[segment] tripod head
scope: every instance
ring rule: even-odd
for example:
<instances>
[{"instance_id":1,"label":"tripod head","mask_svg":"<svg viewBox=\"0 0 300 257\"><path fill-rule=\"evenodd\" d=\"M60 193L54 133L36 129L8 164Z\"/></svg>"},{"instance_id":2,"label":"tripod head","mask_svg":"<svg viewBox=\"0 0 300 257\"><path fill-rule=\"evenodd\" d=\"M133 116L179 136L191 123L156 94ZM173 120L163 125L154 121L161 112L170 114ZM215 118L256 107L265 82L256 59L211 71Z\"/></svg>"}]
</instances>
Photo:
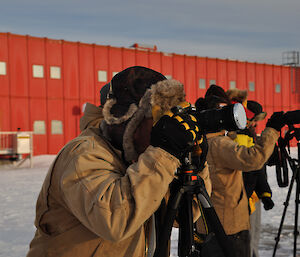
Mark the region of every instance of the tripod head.
<instances>
[{"instance_id":1,"label":"tripod head","mask_svg":"<svg viewBox=\"0 0 300 257\"><path fill-rule=\"evenodd\" d=\"M292 159L290 155L290 142L294 137L299 142L300 140L300 128L295 128L293 124L288 124L289 129L284 136L280 136L276 145L275 145L273 153L267 163L268 166L274 166L276 167L276 171L277 181L279 187L286 187L289 185L288 168L288 161L292 166L296 165L295 162L299 162L300 154L299 143L298 144L298 160ZM287 146L288 150L287 152L286 148Z\"/></svg>"},{"instance_id":2,"label":"tripod head","mask_svg":"<svg viewBox=\"0 0 300 257\"><path fill-rule=\"evenodd\" d=\"M208 150L208 146L206 136L205 134L198 134L198 139L200 135L200 139L197 140L191 148L190 152L186 153L186 155L180 160L181 164L176 174L179 175L182 173L186 173L184 172L188 170L196 173L200 172L204 169Z\"/></svg>"},{"instance_id":3,"label":"tripod head","mask_svg":"<svg viewBox=\"0 0 300 257\"><path fill-rule=\"evenodd\" d=\"M285 136L285 140L288 141L292 140L294 137L299 143L300 139L300 128L295 128L294 125L288 125L289 129Z\"/></svg>"}]
</instances>

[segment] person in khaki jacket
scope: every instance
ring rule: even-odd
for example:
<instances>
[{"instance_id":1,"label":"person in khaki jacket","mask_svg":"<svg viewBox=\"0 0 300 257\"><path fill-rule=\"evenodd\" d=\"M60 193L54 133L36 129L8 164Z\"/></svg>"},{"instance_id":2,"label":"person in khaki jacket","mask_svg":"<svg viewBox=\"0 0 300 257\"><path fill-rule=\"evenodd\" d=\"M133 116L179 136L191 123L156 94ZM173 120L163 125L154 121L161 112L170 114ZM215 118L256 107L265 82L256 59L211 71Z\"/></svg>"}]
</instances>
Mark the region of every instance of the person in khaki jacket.
<instances>
[{"instance_id":1,"label":"person in khaki jacket","mask_svg":"<svg viewBox=\"0 0 300 257\"><path fill-rule=\"evenodd\" d=\"M243 172L243 178L245 190L248 198L248 203L250 219L250 257L259 257L259 244L261 225L261 200L263 203L265 210L273 209L274 204L271 198L272 192L267 180L266 171L266 165L264 165L262 169L249 172ZM263 110L262 106L258 102L247 99L248 94L246 90L241 90L234 88L236 89L230 89L226 92L231 101L239 102L245 105L247 109L247 128L244 130L228 133L228 136L232 138L236 143L250 147L254 144L258 137L255 130L258 122L264 119L268 115Z\"/></svg>"},{"instance_id":2,"label":"person in khaki jacket","mask_svg":"<svg viewBox=\"0 0 300 257\"><path fill-rule=\"evenodd\" d=\"M275 113L269 120L265 129L262 133L260 139L251 147L246 147L235 142L229 137L225 135L225 131L207 134L208 148L207 158L212 186L211 200L226 233L232 242L236 252L236 256L243 257L249 257L250 253L249 222L248 201L243 182L242 172L256 170L260 169L272 154L275 143L279 136L279 131L283 126L282 115ZM229 98L221 87L213 85L207 90L204 100L202 97L195 103L196 107L199 111L204 109L219 108L223 105L230 104ZM197 222L197 230L200 234L204 232L201 218Z\"/></svg>"},{"instance_id":3,"label":"person in khaki jacket","mask_svg":"<svg viewBox=\"0 0 300 257\"><path fill-rule=\"evenodd\" d=\"M161 228L155 223L154 214L159 207L168 190L170 182L174 179L176 169L180 166L180 158L195 140L195 122L183 116L181 123L173 117L162 115L169 109L185 100L185 95L182 84L174 80L168 80L161 74L148 68L136 66L126 69L114 76L110 84L108 99L103 107L97 107L91 104L86 104L85 113L80 122L81 134L63 147L52 164L47 174L37 201L35 222L36 230L35 236L31 242L27 257L34 257L53 256L57 257L128 256L132 257L153 256L157 234ZM202 174L209 183L207 168ZM195 210L195 217L199 218L199 211ZM182 122L188 125L184 126Z\"/></svg>"}]
</instances>

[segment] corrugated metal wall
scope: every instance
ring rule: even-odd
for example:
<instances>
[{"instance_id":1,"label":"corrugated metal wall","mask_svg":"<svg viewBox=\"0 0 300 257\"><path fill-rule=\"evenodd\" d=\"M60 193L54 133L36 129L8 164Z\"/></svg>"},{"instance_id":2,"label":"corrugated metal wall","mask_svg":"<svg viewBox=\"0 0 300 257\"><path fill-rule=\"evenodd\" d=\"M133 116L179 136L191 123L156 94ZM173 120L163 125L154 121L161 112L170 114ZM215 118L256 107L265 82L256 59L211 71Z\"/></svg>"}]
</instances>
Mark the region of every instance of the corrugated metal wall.
<instances>
[{"instance_id":1,"label":"corrugated metal wall","mask_svg":"<svg viewBox=\"0 0 300 257\"><path fill-rule=\"evenodd\" d=\"M198 97L203 96L210 84L215 83L221 86L226 90L232 87L249 90L249 99L260 101L269 115L276 111L282 110L286 111L300 109L300 94L299 81L295 83L296 71L289 67L244 62L165 53L80 43L18 35L7 33L0 33L0 131L15 131L19 128L24 131L29 130L35 131L34 140L34 154L55 154L67 142L79 134L79 121L83 104L89 102L99 105L99 89L110 80L114 74L129 66L138 65L149 67L184 83L188 100L193 103ZM259 128L263 128L265 124L261 124Z\"/></svg>"}]
</instances>

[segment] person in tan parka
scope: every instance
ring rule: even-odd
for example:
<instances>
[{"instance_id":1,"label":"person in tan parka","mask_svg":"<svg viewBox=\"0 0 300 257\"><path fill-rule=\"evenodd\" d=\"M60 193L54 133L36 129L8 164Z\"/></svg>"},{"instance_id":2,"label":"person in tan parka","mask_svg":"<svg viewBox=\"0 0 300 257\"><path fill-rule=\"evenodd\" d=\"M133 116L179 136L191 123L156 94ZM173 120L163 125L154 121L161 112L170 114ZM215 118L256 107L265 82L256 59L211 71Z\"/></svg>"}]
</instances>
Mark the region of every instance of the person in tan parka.
<instances>
[{"instance_id":1,"label":"person in tan parka","mask_svg":"<svg viewBox=\"0 0 300 257\"><path fill-rule=\"evenodd\" d=\"M45 256L66 257L100 257L126 256L134 257L153 256L156 241L157 225L154 218L154 214L168 190L170 182L174 179L176 169L180 166L179 155L190 146L194 136L179 123L168 120L165 124L174 126L169 136L164 142L176 140L176 145L162 144L156 137L161 135L156 126L152 130L153 122L160 123L160 118L167 110L185 100L185 95L182 84L175 80L167 81L162 74L144 67L135 66L128 68L114 76L110 84L110 92L107 100L103 108L87 104L85 110L85 115L81 118L80 127L83 131L79 136L68 143L58 154L48 172L37 201L35 222L36 230L35 236L31 242L27 257L41 257ZM202 174L209 183L207 168ZM195 210L195 218L199 218L199 211ZM183 139L177 143L178 137ZM191 121L185 121L192 126ZM151 135L153 130L157 133Z\"/></svg>"},{"instance_id":2,"label":"person in tan parka","mask_svg":"<svg viewBox=\"0 0 300 257\"><path fill-rule=\"evenodd\" d=\"M225 135L225 131L207 134L208 148L207 160L212 184L212 188L211 199L214 207L227 235L232 242L237 256L242 257L249 257L250 253L249 222L248 201L243 182L242 172L256 170L260 169L272 154L275 143L279 136L279 131L284 124L279 116L275 115L269 119L266 129L262 133L260 139L251 147L246 147L235 142L229 137ZM226 105L231 103L223 88L213 84L207 91L205 97L198 100L195 105L199 111L205 109L218 108L222 105ZM198 233L204 233L203 227L201 218L196 223Z\"/></svg>"}]
</instances>

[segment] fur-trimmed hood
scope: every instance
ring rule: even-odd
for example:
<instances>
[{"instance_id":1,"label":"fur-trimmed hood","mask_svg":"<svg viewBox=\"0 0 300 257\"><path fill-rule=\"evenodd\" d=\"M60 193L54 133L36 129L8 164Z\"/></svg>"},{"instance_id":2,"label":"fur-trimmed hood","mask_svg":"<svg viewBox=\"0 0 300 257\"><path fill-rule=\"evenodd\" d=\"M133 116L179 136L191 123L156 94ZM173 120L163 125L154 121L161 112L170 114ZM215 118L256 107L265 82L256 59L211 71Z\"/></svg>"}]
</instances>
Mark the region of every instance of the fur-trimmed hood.
<instances>
[{"instance_id":1,"label":"fur-trimmed hood","mask_svg":"<svg viewBox=\"0 0 300 257\"><path fill-rule=\"evenodd\" d=\"M227 90L226 94L227 94L231 102L233 101L238 102L243 104L247 101L247 97L248 95L247 90L242 90L235 88L233 89L231 89Z\"/></svg>"},{"instance_id":2,"label":"fur-trimmed hood","mask_svg":"<svg viewBox=\"0 0 300 257\"><path fill-rule=\"evenodd\" d=\"M115 117L111 112L111 109L115 106L116 100L112 98L107 100L103 109L103 114L105 123L100 126L105 131L105 126L111 126L119 124L126 124L123 139L123 147L125 159L128 161L137 160L138 154L135 149L133 139L134 133L144 118L153 118L154 124L164 113L180 103L185 101L185 94L183 84L176 80L172 79L170 80L163 80L158 82L147 89L144 95L140 100L138 105L132 103L125 114L119 117Z\"/></svg>"}]
</instances>

